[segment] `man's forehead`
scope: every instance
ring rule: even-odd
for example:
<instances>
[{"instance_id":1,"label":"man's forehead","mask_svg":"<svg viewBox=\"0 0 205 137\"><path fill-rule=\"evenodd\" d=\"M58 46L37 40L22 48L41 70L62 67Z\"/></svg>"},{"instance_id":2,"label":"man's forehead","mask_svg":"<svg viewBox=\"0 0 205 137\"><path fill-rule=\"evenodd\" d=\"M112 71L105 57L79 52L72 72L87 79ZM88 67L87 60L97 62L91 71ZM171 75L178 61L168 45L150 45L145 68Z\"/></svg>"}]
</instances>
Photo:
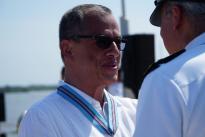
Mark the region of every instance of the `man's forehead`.
<instances>
[{"instance_id":1,"label":"man's forehead","mask_svg":"<svg viewBox=\"0 0 205 137\"><path fill-rule=\"evenodd\" d=\"M96 16L89 16L84 19L84 23L83 23L85 27L89 28L89 30L95 29L100 30L98 29L113 28L111 29L115 28L118 28L117 22L116 21L112 15L107 15L105 16L100 16L102 17Z\"/></svg>"}]
</instances>

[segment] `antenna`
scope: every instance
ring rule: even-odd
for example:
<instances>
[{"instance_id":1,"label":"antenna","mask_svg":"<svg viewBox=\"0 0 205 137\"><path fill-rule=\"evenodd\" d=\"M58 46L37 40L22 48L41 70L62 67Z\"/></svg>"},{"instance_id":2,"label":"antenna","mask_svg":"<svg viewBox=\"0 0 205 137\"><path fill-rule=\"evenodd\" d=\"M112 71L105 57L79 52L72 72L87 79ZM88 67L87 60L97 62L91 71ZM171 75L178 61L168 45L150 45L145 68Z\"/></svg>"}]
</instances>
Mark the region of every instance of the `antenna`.
<instances>
[{"instance_id":1,"label":"antenna","mask_svg":"<svg viewBox=\"0 0 205 137\"><path fill-rule=\"evenodd\" d=\"M125 8L125 2L126 1L122 0L121 1L122 6L121 4L122 8L122 17L126 18L124 17L126 17Z\"/></svg>"},{"instance_id":2,"label":"antenna","mask_svg":"<svg viewBox=\"0 0 205 137\"><path fill-rule=\"evenodd\" d=\"M121 33L123 36L128 35L129 31L128 30L128 20L126 18L125 4L125 0L121 0L122 12L122 16L120 18L121 32Z\"/></svg>"}]
</instances>

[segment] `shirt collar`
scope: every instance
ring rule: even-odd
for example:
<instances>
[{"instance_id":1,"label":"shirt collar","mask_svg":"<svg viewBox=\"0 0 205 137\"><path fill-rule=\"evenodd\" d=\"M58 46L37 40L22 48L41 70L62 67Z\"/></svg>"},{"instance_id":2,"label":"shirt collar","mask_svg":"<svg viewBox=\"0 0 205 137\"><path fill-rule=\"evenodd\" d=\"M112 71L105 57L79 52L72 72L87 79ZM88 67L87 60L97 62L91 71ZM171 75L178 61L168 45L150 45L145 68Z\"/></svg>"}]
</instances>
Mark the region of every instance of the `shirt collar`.
<instances>
[{"instance_id":1,"label":"shirt collar","mask_svg":"<svg viewBox=\"0 0 205 137\"><path fill-rule=\"evenodd\" d=\"M187 50L194 48L198 45L198 46L204 44L205 44L205 32L201 34L195 38L190 42L189 43L186 47L186 51Z\"/></svg>"},{"instance_id":2,"label":"shirt collar","mask_svg":"<svg viewBox=\"0 0 205 137\"><path fill-rule=\"evenodd\" d=\"M69 84L70 83L67 83L62 80L59 81L59 86L66 85L73 89L75 91L82 96L85 100L91 104L98 110L102 111L102 109L100 103L100 102L86 94L86 93L80 90L74 86ZM104 99L103 110L104 108L107 103L106 99L105 101ZM107 92L105 89L104 92Z\"/></svg>"}]
</instances>

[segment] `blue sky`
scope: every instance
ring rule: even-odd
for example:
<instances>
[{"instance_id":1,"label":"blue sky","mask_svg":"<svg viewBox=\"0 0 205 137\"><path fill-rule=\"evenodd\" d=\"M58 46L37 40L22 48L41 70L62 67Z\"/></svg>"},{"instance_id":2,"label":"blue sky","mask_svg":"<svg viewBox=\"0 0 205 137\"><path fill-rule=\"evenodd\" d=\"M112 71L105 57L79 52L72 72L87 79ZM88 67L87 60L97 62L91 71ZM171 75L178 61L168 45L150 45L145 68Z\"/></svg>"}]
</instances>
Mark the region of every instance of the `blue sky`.
<instances>
[{"instance_id":1,"label":"blue sky","mask_svg":"<svg viewBox=\"0 0 205 137\"><path fill-rule=\"evenodd\" d=\"M114 15L118 22L121 15L121 0L0 0L0 50L0 86L11 85L17 85L21 86L41 84L56 84L60 77L60 70L63 65L60 56L58 37L58 25L62 15L69 9L77 5L85 3L95 3L104 5L112 9ZM149 22L149 17L154 8L153 0L144 0L139 2L136 0L125 0L126 10L126 15L129 22L129 30L130 34L155 34L156 55L156 59L163 58L161 57L168 56L163 47L163 43L159 33L160 29L151 25Z\"/></svg>"}]
</instances>

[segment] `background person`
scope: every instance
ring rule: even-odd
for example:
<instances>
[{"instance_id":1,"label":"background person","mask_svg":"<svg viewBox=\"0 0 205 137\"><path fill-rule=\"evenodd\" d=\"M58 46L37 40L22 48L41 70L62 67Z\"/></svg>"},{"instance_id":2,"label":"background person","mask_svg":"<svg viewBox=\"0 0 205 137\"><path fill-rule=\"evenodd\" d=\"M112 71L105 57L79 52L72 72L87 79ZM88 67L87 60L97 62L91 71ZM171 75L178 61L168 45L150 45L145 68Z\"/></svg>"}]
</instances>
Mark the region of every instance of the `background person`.
<instances>
[{"instance_id":1,"label":"background person","mask_svg":"<svg viewBox=\"0 0 205 137\"><path fill-rule=\"evenodd\" d=\"M117 81L107 87L108 92L114 96L127 97L131 98L136 99L136 98L132 90L129 88L125 86L124 87L123 78L123 73L121 69L119 69L118 73L118 77Z\"/></svg>"},{"instance_id":2,"label":"background person","mask_svg":"<svg viewBox=\"0 0 205 137\"><path fill-rule=\"evenodd\" d=\"M155 63L149 70L142 84L139 95L139 100L136 123L136 137L205 137L205 116L204 118L205 110L205 0L156 0L155 2L156 8L152 14L150 20L152 25L159 26L161 30L160 33L167 51L172 55Z\"/></svg>"},{"instance_id":3,"label":"background person","mask_svg":"<svg viewBox=\"0 0 205 137\"><path fill-rule=\"evenodd\" d=\"M30 108L27 112L20 125L19 132L19 137L112 137L132 137L135 129L135 119L137 100L125 98L114 97L105 90L105 87L117 81L120 57L121 44L123 40L120 35L119 28L116 21L113 16L110 9L101 5L91 4L85 4L77 6L65 13L60 22L60 45L61 55L64 63L65 69L64 81L61 81L56 91Z\"/></svg>"},{"instance_id":4,"label":"background person","mask_svg":"<svg viewBox=\"0 0 205 137\"><path fill-rule=\"evenodd\" d=\"M123 97L124 95L124 89L123 91L124 88L122 79L121 74L121 69L119 69L118 72L118 76L117 81L108 86L107 89L110 94L114 96L118 96Z\"/></svg>"}]
</instances>

